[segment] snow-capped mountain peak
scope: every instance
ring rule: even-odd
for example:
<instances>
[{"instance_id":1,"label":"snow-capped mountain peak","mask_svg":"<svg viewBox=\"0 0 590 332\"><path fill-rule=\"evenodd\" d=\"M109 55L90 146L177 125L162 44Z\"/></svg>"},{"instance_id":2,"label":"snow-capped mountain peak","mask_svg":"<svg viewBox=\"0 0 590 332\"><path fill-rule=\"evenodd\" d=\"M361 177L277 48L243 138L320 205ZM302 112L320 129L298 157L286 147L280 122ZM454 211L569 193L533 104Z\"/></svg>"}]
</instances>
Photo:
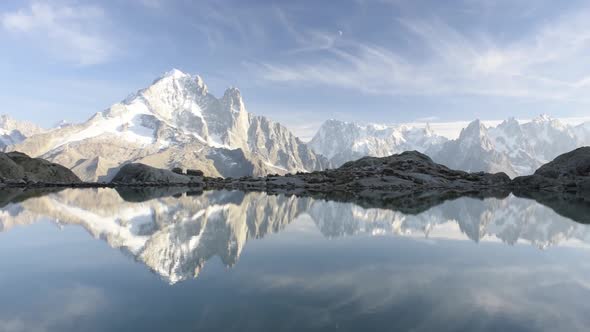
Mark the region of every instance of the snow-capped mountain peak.
<instances>
[{"instance_id":1,"label":"snow-capped mountain peak","mask_svg":"<svg viewBox=\"0 0 590 332\"><path fill-rule=\"evenodd\" d=\"M455 169L461 169L467 171L473 171L504 172L510 176L515 176L517 173L513 168L508 157L504 154L497 151L494 143L488 130L480 120L475 120L462 130L458 139L444 143L438 151L429 151L434 161Z\"/></svg>"},{"instance_id":2,"label":"snow-capped mountain peak","mask_svg":"<svg viewBox=\"0 0 590 332\"><path fill-rule=\"evenodd\" d=\"M45 135L38 135L12 148L36 156L40 156L72 168L98 156L105 158L104 164L118 165L131 161L142 162L157 167L174 167L197 168L212 176L236 176L318 170L327 166L327 161L322 157L317 156L284 127L265 118L248 113L239 90L235 88L228 88L221 99L210 94L201 76L187 74L175 68L161 76L148 86L102 112L98 112L85 123L55 129ZM97 177L106 176L100 173Z\"/></svg>"},{"instance_id":3,"label":"snow-capped mountain peak","mask_svg":"<svg viewBox=\"0 0 590 332\"><path fill-rule=\"evenodd\" d=\"M470 123L467 127L462 130L458 140L463 148L471 148L472 146L476 146L481 148L485 151L490 151L494 149L494 145L488 136L488 131L484 124L478 119L476 119Z\"/></svg>"},{"instance_id":4,"label":"snow-capped mountain peak","mask_svg":"<svg viewBox=\"0 0 590 332\"><path fill-rule=\"evenodd\" d=\"M233 87L229 87L224 93L222 100L228 107L232 112L244 112L245 108L243 100L239 89Z\"/></svg>"}]
</instances>

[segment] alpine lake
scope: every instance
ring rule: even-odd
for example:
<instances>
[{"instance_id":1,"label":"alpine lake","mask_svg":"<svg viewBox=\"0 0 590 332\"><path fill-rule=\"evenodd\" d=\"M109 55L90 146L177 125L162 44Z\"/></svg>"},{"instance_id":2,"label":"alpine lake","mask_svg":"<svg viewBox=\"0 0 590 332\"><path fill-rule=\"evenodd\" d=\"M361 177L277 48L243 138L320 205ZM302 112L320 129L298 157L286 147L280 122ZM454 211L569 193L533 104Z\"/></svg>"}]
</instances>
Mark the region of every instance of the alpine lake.
<instances>
[{"instance_id":1,"label":"alpine lake","mask_svg":"<svg viewBox=\"0 0 590 332\"><path fill-rule=\"evenodd\" d=\"M550 197L519 197L509 193L502 195L472 195L435 199L417 197L399 202L332 200L317 197L221 190L196 192L181 188L157 189L102 189L2 190L0 194L0 331L377 331L587 331L590 321L590 208L586 202Z\"/></svg>"}]
</instances>

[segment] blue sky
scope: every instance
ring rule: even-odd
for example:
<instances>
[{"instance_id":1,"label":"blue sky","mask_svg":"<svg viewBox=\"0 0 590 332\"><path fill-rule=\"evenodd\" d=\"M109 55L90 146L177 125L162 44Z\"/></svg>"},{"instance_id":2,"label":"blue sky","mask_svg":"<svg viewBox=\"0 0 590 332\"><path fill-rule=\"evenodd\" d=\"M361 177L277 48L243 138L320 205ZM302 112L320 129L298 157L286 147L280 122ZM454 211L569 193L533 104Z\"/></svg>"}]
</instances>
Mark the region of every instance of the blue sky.
<instances>
[{"instance_id":1,"label":"blue sky","mask_svg":"<svg viewBox=\"0 0 590 332\"><path fill-rule=\"evenodd\" d=\"M240 88L249 111L280 121L300 133L312 130L322 121L329 118L366 122L454 121L478 118L492 120L510 117L529 118L545 112L557 117L590 116L590 4L586 1L428 0L252 1L127 0L109 1L21 1L3 0L0 5L0 71L0 99L4 108L1 112L49 126L61 119L82 121L148 84L162 73L174 68L202 76L214 94L221 95L228 85Z\"/></svg>"}]
</instances>

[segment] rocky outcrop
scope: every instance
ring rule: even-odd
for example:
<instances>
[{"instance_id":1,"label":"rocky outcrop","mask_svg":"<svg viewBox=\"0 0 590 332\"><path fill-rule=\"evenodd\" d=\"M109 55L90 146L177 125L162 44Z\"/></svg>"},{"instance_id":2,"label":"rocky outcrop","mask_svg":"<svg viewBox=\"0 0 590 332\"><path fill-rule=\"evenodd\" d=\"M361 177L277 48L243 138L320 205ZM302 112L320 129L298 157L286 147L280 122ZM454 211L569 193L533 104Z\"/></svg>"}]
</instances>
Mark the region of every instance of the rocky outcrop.
<instances>
[{"instance_id":1,"label":"rocky outcrop","mask_svg":"<svg viewBox=\"0 0 590 332\"><path fill-rule=\"evenodd\" d=\"M5 183L25 184L30 183L45 183L49 184L56 183L69 183L74 184L82 182L72 171L58 164L52 163L43 159L37 158L32 158L25 154L18 152L10 152L8 153L0 153L0 179Z\"/></svg>"},{"instance_id":2,"label":"rocky outcrop","mask_svg":"<svg viewBox=\"0 0 590 332\"><path fill-rule=\"evenodd\" d=\"M546 191L571 192L579 192L590 193L590 147L582 147L561 155L554 159L553 161L542 166L531 176L525 176L514 179L513 186L520 190L524 189L530 189Z\"/></svg>"},{"instance_id":3,"label":"rocky outcrop","mask_svg":"<svg viewBox=\"0 0 590 332\"><path fill-rule=\"evenodd\" d=\"M170 170L160 169L139 163L125 164L114 177L111 182L114 184L144 184L183 185L201 185L202 183L201 177L194 177L176 173Z\"/></svg>"},{"instance_id":4,"label":"rocky outcrop","mask_svg":"<svg viewBox=\"0 0 590 332\"><path fill-rule=\"evenodd\" d=\"M346 163L339 168L309 173L298 173L294 175L278 176L271 176L264 178L219 179L206 179L207 185L212 188L229 187L240 189L257 189L274 191L278 189L284 189L288 191L298 191L331 192L336 191L357 193L361 195L381 195L385 192L392 193L398 193L404 191L447 190L466 191L486 189L496 187L507 186L510 182L510 178L504 173L491 174L482 172L476 173L470 173L450 169L445 166L435 163L427 156L416 151L410 151L386 157L367 157L351 162Z\"/></svg>"}]
</instances>

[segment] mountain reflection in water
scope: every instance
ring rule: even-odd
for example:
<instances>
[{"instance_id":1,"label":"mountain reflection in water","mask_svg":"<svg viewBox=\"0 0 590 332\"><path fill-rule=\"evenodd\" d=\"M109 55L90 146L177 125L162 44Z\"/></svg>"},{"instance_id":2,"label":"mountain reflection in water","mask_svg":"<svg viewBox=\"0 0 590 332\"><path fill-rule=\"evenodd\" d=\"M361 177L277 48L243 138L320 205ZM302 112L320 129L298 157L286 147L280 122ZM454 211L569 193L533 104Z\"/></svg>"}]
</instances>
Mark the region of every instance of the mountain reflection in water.
<instances>
[{"instance_id":1,"label":"mountain reflection in water","mask_svg":"<svg viewBox=\"0 0 590 332\"><path fill-rule=\"evenodd\" d=\"M248 240L262 238L269 234L281 232L285 227L299 218L309 218L326 239L363 234L374 236L391 234L408 237L481 241L501 241L509 245L519 242L529 243L539 248L562 244L581 246L590 245L590 227L568 218L587 219L586 201L578 199L538 197L520 198L512 194L472 194L468 196L416 194L395 199L355 202L351 197L339 197L337 202L321 198L274 195L259 192L223 191L185 192L181 187L163 190L126 188L118 191L111 189L71 189L53 192L38 192L15 190L0 193L1 214L0 219L0 230L6 232L18 225L25 225L48 219L60 225L80 225L96 238L103 240L110 246L128 253L171 284L198 276L207 261L216 256L229 268L237 262ZM553 203L545 206L536 201Z\"/></svg>"}]
</instances>

